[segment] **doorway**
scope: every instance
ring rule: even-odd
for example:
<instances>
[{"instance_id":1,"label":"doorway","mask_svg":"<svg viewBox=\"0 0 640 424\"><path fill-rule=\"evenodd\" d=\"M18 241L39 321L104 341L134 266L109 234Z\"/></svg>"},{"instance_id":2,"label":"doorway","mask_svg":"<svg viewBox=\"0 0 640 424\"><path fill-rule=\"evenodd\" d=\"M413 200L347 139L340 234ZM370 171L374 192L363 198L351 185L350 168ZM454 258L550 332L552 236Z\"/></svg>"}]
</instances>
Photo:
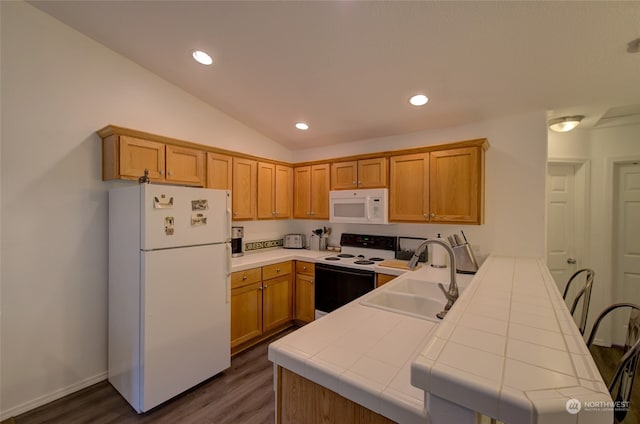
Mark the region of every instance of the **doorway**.
<instances>
[{"instance_id":1,"label":"doorway","mask_svg":"<svg viewBox=\"0 0 640 424\"><path fill-rule=\"evenodd\" d=\"M562 293L569 278L575 271L590 264L587 255L588 233L587 229L588 215L588 161L577 161L571 162L549 160L547 167L546 196L547 231L546 238L546 253L547 265L557 285L558 289ZM572 298L576 293L570 293L568 297Z\"/></svg>"},{"instance_id":2,"label":"doorway","mask_svg":"<svg viewBox=\"0 0 640 424\"><path fill-rule=\"evenodd\" d=\"M629 302L640 304L640 161L619 162L614 164L614 176L613 225L612 274L613 278L612 291L613 302ZM619 345L623 345L625 340L627 317L616 317L614 322L613 343Z\"/></svg>"}]
</instances>

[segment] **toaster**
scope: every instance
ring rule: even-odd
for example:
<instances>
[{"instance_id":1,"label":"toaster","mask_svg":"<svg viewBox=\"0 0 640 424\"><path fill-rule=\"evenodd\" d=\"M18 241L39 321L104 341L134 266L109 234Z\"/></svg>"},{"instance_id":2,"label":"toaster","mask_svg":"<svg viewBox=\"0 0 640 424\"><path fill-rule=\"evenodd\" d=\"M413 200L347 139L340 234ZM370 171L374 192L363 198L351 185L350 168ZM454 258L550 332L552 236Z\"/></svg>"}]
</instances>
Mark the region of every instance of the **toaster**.
<instances>
[{"instance_id":1,"label":"toaster","mask_svg":"<svg viewBox=\"0 0 640 424\"><path fill-rule=\"evenodd\" d=\"M303 249L305 246L305 236L302 234L288 234L284 236L283 245L284 248L293 249Z\"/></svg>"}]
</instances>

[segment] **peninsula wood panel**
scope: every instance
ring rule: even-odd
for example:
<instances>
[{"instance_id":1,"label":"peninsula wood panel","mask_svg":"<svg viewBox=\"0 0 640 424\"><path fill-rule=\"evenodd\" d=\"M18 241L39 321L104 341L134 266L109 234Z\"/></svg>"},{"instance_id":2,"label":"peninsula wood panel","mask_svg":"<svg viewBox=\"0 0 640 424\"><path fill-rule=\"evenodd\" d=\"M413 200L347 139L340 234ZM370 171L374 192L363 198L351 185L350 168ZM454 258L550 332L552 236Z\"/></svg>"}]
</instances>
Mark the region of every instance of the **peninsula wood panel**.
<instances>
[{"instance_id":1,"label":"peninsula wood panel","mask_svg":"<svg viewBox=\"0 0 640 424\"><path fill-rule=\"evenodd\" d=\"M428 222L429 218L429 153L419 153L409 155L393 156L390 160L389 221Z\"/></svg>"},{"instance_id":2,"label":"peninsula wood panel","mask_svg":"<svg viewBox=\"0 0 640 424\"><path fill-rule=\"evenodd\" d=\"M473 147L430 152L429 187L431 222L450 223L482 223L480 214L482 197L480 192L482 179L480 161L480 149Z\"/></svg>"},{"instance_id":3,"label":"peninsula wood panel","mask_svg":"<svg viewBox=\"0 0 640 424\"><path fill-rule=\"evenodd\" d=\"M277 367L278 387L276 414L276 423L287 424L300 424L353 423L388 424L395 422L366 408L334 392L284 368Z\"/></svg>"},{"instance_id":4,"label":"peninsula wood panel","mask_svg":"<svg viewBox=\"0 0 640 424\"><path fill-rule=\"evenodd\" d=\"M232 157L211 152L207 152L207 188L217 189L232 190Z\"/></svg>"}]
</instances>

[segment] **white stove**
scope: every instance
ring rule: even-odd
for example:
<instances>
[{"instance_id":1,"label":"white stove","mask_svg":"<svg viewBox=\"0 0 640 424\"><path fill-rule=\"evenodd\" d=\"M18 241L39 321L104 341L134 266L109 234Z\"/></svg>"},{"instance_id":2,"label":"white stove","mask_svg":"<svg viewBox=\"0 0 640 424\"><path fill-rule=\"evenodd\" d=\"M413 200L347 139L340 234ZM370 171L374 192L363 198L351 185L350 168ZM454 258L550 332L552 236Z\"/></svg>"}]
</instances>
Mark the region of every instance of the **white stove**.
<instances>
[{"instance_id":1,"label":"white stove","mask_svg":"<svg viewBox=\"0 0 640 424\"><path fill-rule=\"evenodd\" d=\"M327 264L332 265L353 268L367 270L373 270L375 265L385 260L391 259L395 259L395 251L379 249L359 248L360 247L343 246L342 251L338 253L334 253L321 259Z\"/></svg>"}]
</instances>

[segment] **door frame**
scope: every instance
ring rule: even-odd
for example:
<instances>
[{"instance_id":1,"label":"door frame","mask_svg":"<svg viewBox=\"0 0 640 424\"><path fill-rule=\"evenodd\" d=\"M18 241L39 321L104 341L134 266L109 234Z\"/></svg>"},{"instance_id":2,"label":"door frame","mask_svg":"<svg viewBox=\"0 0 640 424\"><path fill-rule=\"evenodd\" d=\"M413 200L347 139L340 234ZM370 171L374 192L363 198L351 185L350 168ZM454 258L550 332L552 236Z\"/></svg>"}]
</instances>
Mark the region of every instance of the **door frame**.
<instances>
[{"instance_id":1,"label":"door frame","mask_svg":"<svg viewBox=\"0 0 640 424\"><path fill-rule=\"evenodd\" d=\"M602 251L608 253L603 256L603 270L602 274L608 276L608 281L611 281L609 289L604 291L604 305L609 305L615 297L617 286L615 283L616 279L616 274L613 268L613 264L615 260L614 255L616 251L614 248L616 240L617 234L614 235L617 206L615 203L617 199L616 186L615 187L617 166L631 162L640 161L640 155L611 156L605 159L605 204L604 217L605 227ZM594 343L605 346L611 346L613 338L613 323L610 322L604 325L608 325L608 331L604 331L604 335L595 339Z\"/></svg>"},{"instance_id":2,"label":"door frame","mask_svg":"<svg viewBox=\"0 0 640 424\"><path fill-rule=\"evenodd\" d=\"M582 231L575 231L576 255L579 259L577 265L577 269L583 267L590 262L590 232L589 230L591 217L590 210L591 189L590 184L591 165L589 159L585 158L568 158L550 157L547 161L547 168L544 175L548 176L548 165L571 165L575 166L575 177L574 181L575 199L574 210L582 212L581 220L582 224L575 228ZM547 257L547 240L548 218L545 198L545 262Z\"/></svg>"}]
</instances>

